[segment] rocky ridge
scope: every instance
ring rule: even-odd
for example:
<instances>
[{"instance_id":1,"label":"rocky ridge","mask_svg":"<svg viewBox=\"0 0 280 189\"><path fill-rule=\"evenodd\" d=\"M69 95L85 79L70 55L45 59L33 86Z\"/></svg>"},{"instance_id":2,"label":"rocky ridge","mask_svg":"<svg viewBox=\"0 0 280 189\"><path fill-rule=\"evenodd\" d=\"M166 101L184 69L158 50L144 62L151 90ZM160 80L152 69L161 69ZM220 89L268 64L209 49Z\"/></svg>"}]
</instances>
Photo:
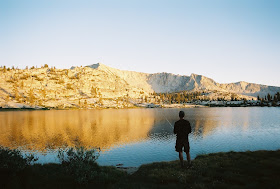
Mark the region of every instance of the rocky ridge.
<instances>
[{"instance_id":1,"label":"rocky ridge","mask_svg":"<svg viewBox=\"0 0 280 189\"><path fill-rule=\"evenodd\" d=\"M258 95L262 97L269 93L274 94L280 91L280 87L270 86L246 82L242 81L234 83L221 84L214 81L214 80L204 76L195 74L191 74L190 76L182 75L178 75L170 73L160 73L150 74L138 72L130 71L124 71L109 67L103 64L92 64L94 65L88 66L94 69L102 70L110 74L115 75L121 78L126 81L132 86L140 88L148 92L165 93L171 92L186 91L203 91L201 90L216 91L234 93L242 95L257 97Z\"/></svg>"},{"instance_id":2,"label":"rocky ridge","mask_svg":"<svg viewBox=\"0 0 280 189\"><path fill-rule=\"evenodd\" d=\"M167 73L160 73L150 74L132 71L125 71L109 67L103 64L98 63L84 67L73 67L70 69L61 69L49 68L46 64L43 68L21 69L12 69L0 68L0 107L5 108L39 108L43 107L52 108L100 108L107 107L118 108L131 107L138 103L143 103L145 99L150 102L156 102L156 97L151 93L168 93L182 91L207 91L207 96L213 99L227 96L226 100L233 94L240 98L255 99L257 95L263 96L268 93L273 94L280 91L280 87L276 87L243 82L224 84L217 83L214 80L201 75L191 74L190 76Z\"/></svg>"}]
</instances>

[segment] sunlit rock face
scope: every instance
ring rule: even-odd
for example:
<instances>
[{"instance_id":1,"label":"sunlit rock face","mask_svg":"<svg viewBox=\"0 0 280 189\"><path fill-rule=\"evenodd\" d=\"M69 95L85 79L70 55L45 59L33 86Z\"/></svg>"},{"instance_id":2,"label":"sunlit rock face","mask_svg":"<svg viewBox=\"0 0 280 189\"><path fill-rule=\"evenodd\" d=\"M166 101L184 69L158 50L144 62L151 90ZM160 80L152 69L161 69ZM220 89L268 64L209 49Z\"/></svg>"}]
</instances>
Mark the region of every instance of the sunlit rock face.
<instances>
[{"instance_id":1,"label":"sunlit rock face","mask_svg":"<svg viewBox=\"0 0 280 189\"><path fill-rule=\"evenodd\" d=\"M14 69L7 71L0 67L0 107L7 108L21 108L35 106L64 109L67 108L122 108L132 106L136 103L142 102L146 97L153 97L152 92L160 93L184 91L207 91L206 96L216 99L221 98L230 99L232 93L239 95L239 98L256 99L257 95L263 97L269 93L273 96L276 92L280 92L280 87L276 87L243 82L224 84L220 84L211 79L201 75L191 74L190 76L167 73L160 73L150 74L138 72L121 70L109 67L103 64L98 63L85 67L73 67L69 69L42 68L24 69Z\"/></svg>"},{"instance_id":2,"label":"sunlit rock face","mask_svg":"<svg viewBox=\"0 0 280 189\"><path fill-rule=\"evenodd\" d=\"M146 111L138 109L133 110L108 110L104 111L100 110L68 111L50 111L18 112L4 112L0 113L0 131L1 135L0 140L0 145L12 148L21 148L27 150L31 150L44 151L50 149L54 149L61 147L80 145L87 147L96 147L105 150L119 145L131 143L147 139L147 135L154 123L154 115L152 111Z\"/></svg>"},{"instance_id":3,"label":"sunlit rock face","mask_svg":"<svg viewBox=\"0 0 280 189\"><path fill-rule=\"evenodd\" d=\"M119 70L114 68L109 67L103 64L98 63L88 66L91 68L105 72L112 76L115 76L127 82L131 87L138 88L142 89L147 92L154 92L161 93L170 92L174 92L186 90L191 91L197 91L204 90L217 91L234 93L256 97L258 95L263 96L268 94L266 93L274 94L280 91L280 87L276 87L257 84L252 83L248 83L243 81L235 83L221 84L217 83L212 79L201 75L193 74L189 76L183 75L178 75L170 73L162 73L148 74L139 72Z\"/></svg>"}]
</instances>

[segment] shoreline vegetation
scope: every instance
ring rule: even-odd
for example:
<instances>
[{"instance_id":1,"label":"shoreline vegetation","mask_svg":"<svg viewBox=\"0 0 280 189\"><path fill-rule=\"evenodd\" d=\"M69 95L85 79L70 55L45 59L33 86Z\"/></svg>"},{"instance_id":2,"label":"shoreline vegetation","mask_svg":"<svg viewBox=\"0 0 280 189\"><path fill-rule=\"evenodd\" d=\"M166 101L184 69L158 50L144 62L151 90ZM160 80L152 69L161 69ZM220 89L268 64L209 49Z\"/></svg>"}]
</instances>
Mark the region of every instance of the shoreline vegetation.
<instances>
[{"instance_id":1,"label":"shoreline vegetation","mask_svg":"<svg viewBox=\"0 0 280 189\"><path fill-rule=\"evenodd\" d=\"M0 111L22 111L43 110L79 110L100 109L123 109L144 108L193 108L226 107L280 107L280 103L274 103L276 104L268 103L263 103L260 101L245 101L247 102L241 101L202 101L197 102L180 104L163 104L145 103L133 104L123 107L108 106L90 107L64 107L66 108L58 107L52 107L32 106L28 106L21 104L17 103L13 103L10 107L10 105L3 106L5 107L0 107Z\"/></svg>"},{"instance_id":2,"label":"shoreline vegetation","mask_svg":"<svg viewBox=\"0 0 280 189\"><path fill-rule=\"evenodd\" d=\"M63 106L55 107L47 107L28 104L30 105L15 102L11 102L7 103L3 106L0 106L0 111L5 111L28 110L70 110L93 109L120 109L143 108L194 108L217 107L280 107L280 101L276 100L264 100L268 98L267 97L257 100L245 100L247 99L239 100L234 99L230 100L220 100L204 101L198 100L189 102L177 103L176 100L169 103L153 103L145 102L141 103L131 100L124 105L120 106L116 106L116 102L111 99L103 99L103 102L107 102L106 103L95 105L97 106L84 106L86 105L79 106L61 107ZM280 94L277 93L275 99L279 97L280 99Z\"/></svg>"},{"instance_id":3,"label":"shoreline vegetation","mask_svg":"<svg viewBox=\"0 0 280 189\"><path fill-rule=\"evenodd\" d=\"M1 147L0 152L1 165L0 166L0 175L2 179L0 186L2 188L99 188L187 188L198 188L202 189L207 188L278 188L280 184L280 150L272 151L225 152L202 155L197 156L192 162L192 167L182 169L178 160L167 162L157 162L143 165L129 174L125 171L119 169L113 166L99 166L95 161L98 157L98 151L94 150L87 150L82 147L65 151L61 151L60 156L61 164L39 164L31 163L37 160L34 156L23 157L19 151Z\"/></svg>"}]
</instances>

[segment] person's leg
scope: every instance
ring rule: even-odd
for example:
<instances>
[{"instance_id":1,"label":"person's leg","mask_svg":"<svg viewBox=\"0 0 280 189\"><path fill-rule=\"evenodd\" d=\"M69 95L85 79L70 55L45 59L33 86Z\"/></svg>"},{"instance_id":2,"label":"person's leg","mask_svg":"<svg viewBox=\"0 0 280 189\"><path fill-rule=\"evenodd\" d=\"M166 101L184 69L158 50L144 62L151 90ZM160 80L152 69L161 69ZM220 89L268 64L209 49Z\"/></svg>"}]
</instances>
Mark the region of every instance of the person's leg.
<instances>
[{"instance_id":1,"label":"person's leg","mask_svg":"<svg viewBox=\"0 0 280 189\"><path fill-rule=\"evenodd\" d=\"M191 165L191 159L189 151L187 153L186 151L187 160L189 165Z\"/></svg>"},{"instance_id":2,"label":"person's leg","mask_svg":"<svg viewBox=\"0 0 280 189\"><path fill-rule=\"evenodd\" d=\"M188 141L185 145L185 152L187 157L188 165L189 166L191 166L191 161L190 152L190 148L189 143Z\"/></svg>"},{"instance_id":3,"label":"person's leg","mask_svg":"<svg viewBox=\"0 0 280 189\"><path fill-rule=\"evenodd\" d=\"M179 152L179 156L181 167L185 166L184 165L183 160L183 152L181 152L183 151Z\"/></svg>"}]
</instances>

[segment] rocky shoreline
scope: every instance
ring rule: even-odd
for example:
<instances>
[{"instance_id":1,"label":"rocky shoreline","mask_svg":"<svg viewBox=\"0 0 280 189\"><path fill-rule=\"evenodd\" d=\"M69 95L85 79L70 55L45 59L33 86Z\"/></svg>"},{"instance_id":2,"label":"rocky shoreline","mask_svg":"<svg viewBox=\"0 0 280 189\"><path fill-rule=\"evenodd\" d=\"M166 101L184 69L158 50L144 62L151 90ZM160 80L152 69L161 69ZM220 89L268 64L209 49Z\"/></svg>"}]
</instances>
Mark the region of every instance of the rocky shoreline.
<instances>
[{"instance_id":1,"label":"rocky shoreline","mask_svg":"<svg viewBox=\"0 0 280 189\"><path fill-rule=\"evenodd\" d=\"M93 106L61 106L47 107L35 105L31 105L20 103L12 102L4 103L0 104L0 111L6 111L29 110L53 110L51 109L60 110L67 110L90 109L116 109L139 108L195 108L218 107L280 107L280 102L279 102L275 104L269 103L261 104L261 102L255 101L251 101L244 103L244 101L205 101L201 101L192 103L176 104L165 104L143 103L131 103L124 105L116 105L116 103L111 103L113 104L108 103L100 105L101 104L96 104Z\"/></svg>"}]
</instances>

